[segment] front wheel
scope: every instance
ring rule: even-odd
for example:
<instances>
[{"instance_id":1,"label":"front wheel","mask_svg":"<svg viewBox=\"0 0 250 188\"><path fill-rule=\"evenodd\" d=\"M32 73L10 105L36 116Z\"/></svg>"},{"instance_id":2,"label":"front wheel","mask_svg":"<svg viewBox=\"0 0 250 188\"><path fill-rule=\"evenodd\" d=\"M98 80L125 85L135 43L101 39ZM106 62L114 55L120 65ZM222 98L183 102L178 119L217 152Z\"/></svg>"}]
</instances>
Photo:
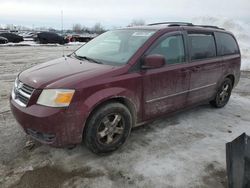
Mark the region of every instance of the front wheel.
<instances>
[{"instance_id":1,"label":"front wheel","mask_svg":"<svg viewBox=\"0 0 250 188\"><path fill-rule=\"evenodd\" d=\"M111 152L117 149L125 142L129 135L131 130L132 124L132 117L130 112L123 104L117 103L109 103L99 108L90 118L85 128L84 135L84 140L87 147L93 152L98 154L102 154L106 153Z\"/></svg>"},{"instance_id":2,"label":"front wheel","mask_svg":"<svg viewBox=\"0 0 250 188\"><path fill-rule=\"evenodd\" d=\"M225 106L228 102L230 98L232 89L232 83L231 79L227 78L226 78L221 85L218 90L216 94L216 96L214 100L210 101L210 104L215 107L217 108L221 108Z\"/></svg>"}]
</instances>

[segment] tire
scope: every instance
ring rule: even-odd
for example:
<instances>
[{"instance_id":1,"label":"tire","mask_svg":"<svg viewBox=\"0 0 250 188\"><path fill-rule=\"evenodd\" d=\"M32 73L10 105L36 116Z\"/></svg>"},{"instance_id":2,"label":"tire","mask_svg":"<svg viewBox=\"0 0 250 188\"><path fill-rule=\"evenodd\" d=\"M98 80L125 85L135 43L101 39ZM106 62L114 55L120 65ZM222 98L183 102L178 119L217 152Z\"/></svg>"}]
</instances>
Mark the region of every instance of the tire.
<instances>
[{"instance_id":1,"label":"tire","mask_svg":"<svg viewBox=\"0 0 250 188\"><path fill-rule=\"evenodd\" d=\"M130 133L132 126L132 117L130 111L123 104L119 103L109 103L102 106L96 110L90 118L86 125L84 133L84 141L87 147L93 152L97 154L105 154L114 151L124 144L128 137Z\"/></svg>"},{"instance_id":2,"label":"tire","mask_svg":"<svg viewBox=\"0 0 250 188\"><path fill-rule=\"evenodd\" d=\"M214 100L210 101L210 104L215 107L217 108L221 108L225 106L228 102L230 98L232 89L232 80L228 78L226 78L223 82L219 88L217 92Z\"/></svg>"}]
</instances>

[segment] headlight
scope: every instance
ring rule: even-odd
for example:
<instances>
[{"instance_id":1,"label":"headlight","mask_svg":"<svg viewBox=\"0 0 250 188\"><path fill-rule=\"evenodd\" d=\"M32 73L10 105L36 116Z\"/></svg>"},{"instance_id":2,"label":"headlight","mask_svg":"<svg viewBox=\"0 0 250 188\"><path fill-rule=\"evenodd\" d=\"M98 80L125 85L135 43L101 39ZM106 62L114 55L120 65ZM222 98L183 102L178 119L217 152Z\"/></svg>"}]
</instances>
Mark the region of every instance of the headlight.
<instances>
[{"instance_id":1,"label":"headlight","mask_svg":"<svg viewBox=\"0 0 250 188\"><path fill-rule=\"evenodd\" d=\"M65 107L69 106L70 103L73 97L75 90L65 89L44 89L40 95L38 99L37 104L38 104L51 107Z\"/></svg>"}]
</instances>

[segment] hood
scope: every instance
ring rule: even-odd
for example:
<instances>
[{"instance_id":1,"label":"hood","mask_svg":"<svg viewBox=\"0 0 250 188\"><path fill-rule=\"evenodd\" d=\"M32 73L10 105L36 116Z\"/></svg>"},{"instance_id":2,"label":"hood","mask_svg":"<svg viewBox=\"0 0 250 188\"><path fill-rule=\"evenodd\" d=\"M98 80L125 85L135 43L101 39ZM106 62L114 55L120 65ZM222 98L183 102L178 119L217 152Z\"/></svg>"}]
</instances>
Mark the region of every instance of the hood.
<instances>
[{"instance_id":1,"label":"hood","mask_svg":"<svg viewBox=\"0 0 250 188\"><path fill-rule=\"evenodd\" d=\"M52 83L60 83L60 80L63 80L64 83L71 83L71 85L74 85L75 77L79 80L87 79L93 77L95 77L110 71L116 68L113 66L94 63L86 61L82 61L68 57L69 58L61 58L38 65L24 71L19 74L19 80L24 83L29 85L32 87L37 88L60 87L65 87L66 84L56 85Z\"/></svg>"}]
</instances>

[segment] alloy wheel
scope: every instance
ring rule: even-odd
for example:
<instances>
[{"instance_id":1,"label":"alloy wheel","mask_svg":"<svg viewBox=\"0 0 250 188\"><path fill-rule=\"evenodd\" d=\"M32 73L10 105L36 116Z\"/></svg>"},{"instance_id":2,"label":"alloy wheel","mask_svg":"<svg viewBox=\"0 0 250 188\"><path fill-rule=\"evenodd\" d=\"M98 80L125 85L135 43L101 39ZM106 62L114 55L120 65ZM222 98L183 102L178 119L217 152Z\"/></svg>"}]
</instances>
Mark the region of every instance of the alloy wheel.
<instances>
[{"instance_id":1,"label":"alloy wheel","mask_svg":"<svg viewBox=\"0 0 250 188\"><path fill-rule=\"evenodd\" d=\"M221 104L225 103L228 99L230 95L230 87L228 83L226 83L222 86L221 91L218 96L218 103Z\"/></svg>"},{"instance_id":2,"label":"alloy wheel","mask_svg":"<svg viewBox=\"0 0 250 188\"><path fill-rule=\"evenodd\" d=\"M108 145L112 144L116 142L121 138L124 131L124 121L123 117L119 114L108 114L110 115L106 115L101 121L98 127L97 136L98 142L102 144Z\"/></svg>"}]
</instances>

